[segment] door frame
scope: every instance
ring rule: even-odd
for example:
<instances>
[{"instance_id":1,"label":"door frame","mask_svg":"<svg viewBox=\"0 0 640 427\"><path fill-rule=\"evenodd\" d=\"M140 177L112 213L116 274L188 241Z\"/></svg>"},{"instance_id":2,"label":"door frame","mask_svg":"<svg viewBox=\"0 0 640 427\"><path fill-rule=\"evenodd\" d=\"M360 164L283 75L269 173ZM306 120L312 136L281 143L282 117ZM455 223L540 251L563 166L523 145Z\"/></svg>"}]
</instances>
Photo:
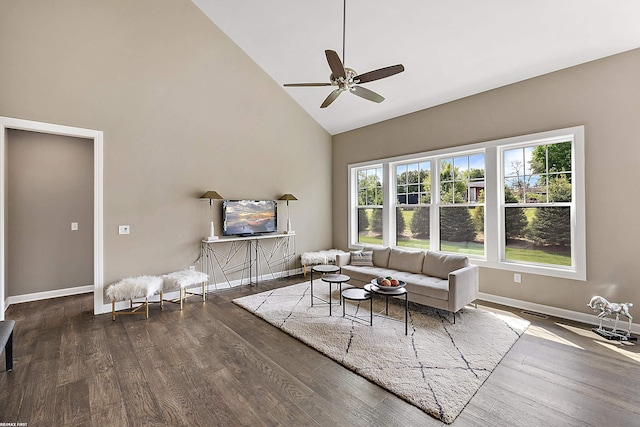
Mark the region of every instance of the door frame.
<instances>
[{"instance_id":1,"label":"door frame","mask_svg":"<svg viewBox=\"0 0 640 427\"><path fill-rule=\"evenodd\" d=\"M104 276L103 187L103 132L94 130L60 125L6 117L0 116L0 251L0 320L4 320L4 314L6 307L6 298L5 294L6 282L6 256L5 252L6 246L6 195L7 139L9 129L29 131L50 134L83 138L93 141L94 149L94 271L94 315L104 312L103 298Z\"/></svg>"}]
</instances>

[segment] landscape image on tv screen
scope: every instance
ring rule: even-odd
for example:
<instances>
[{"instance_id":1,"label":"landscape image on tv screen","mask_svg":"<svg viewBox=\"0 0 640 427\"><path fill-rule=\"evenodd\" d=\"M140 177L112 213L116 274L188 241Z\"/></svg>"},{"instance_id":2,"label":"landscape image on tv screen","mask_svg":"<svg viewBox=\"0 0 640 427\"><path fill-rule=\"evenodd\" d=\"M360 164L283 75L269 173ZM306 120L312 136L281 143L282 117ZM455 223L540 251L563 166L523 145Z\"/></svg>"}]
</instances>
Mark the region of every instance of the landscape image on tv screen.
<instances>
[{"instance_id":1,"label":"landscape image on tv screen","mask_svg":"<svg viewBox=\"0 0 640 427\"><path fill-rule=\"evenodd\" d=\"M223 203L223 233L225 236L236 235L245 235L277 232L277 227L276 202L272 200L225 200Z\"/></svg>"}]
</instances>

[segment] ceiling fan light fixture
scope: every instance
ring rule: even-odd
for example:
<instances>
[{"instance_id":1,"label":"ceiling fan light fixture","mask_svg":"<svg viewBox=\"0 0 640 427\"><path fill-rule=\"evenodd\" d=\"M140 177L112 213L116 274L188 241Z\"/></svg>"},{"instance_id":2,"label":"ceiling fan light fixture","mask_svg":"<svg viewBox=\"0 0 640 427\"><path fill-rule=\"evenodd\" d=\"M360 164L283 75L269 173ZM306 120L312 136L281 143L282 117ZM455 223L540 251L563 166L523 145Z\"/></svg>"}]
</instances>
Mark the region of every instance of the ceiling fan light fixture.
<instances>
[{"instance_id":1,"label":"ceiling fan light fixture","mask_svg":"<svg viewBox=\"0 0 640 427\"><path fill-rule=\"evenodd\" d=\"M329 77L330 83L305 83L283 84L287 87L338 86L338 88L331 92L321 105L320 108L326 108L338 97L340 93L347 90L352 93L367 100L378 103L382 102L385 98L370 90L357 85L389 77L404 71L404 66L401 64L390 66L375 70L359 75L351 68L344 67L344 65L337 53L332 50L325 50L325 55L329 66L332 72ZM346 8L346 0L344 0L343 19L343 60L345 57Z\"/></svg>"}]
</instances>

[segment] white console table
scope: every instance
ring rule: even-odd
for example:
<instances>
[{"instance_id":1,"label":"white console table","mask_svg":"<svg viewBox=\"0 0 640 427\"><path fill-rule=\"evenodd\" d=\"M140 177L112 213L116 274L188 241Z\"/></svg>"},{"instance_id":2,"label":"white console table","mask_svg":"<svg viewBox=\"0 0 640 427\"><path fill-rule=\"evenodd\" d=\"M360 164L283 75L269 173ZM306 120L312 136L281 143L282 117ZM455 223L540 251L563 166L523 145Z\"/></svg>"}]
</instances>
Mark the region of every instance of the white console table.
<instances>
[{"instance_id":1,"label":"white console table","mask_svg":"<svg viewBox=\"0 0 640 427\"><path fill-rule=\"evenodd\" d=\"M295 246L295 234L266 234L262 235L235 237L226 237L211 241L203 240L201 244L201 250L197 263L200 271L208 274L210 278L209 283L218 287L217 273L222 275L228 287L245 284L246 279L250 285L257 285L261 277L260 271L261 267L269 271L265 272L272 278L283 276L288 271L292 260L295 260L296 251ZM231 279L230 275L240 271L240 279Z\"/></svg>"}]
</instances>

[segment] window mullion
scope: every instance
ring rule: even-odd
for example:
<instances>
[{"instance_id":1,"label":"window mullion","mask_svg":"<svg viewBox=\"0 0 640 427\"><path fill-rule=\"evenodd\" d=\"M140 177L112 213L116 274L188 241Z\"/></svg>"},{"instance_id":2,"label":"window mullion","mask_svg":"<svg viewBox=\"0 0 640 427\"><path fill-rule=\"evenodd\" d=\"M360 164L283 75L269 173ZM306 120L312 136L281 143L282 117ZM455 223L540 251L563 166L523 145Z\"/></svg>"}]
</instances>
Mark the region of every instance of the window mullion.
<instances>
[{"instance_id":1,"label":"window mullion","mask_svg":"<svg viewBox=\"0 0 640 427\"><path fill-rule=\"evenodd\" d=\"M440 195L440 161L434 158L431 162L431 170L433 171L431 175L431 188L430 217L430 250L437 251L440 249L440 229L439 225Z\"/></svg>"},{"instance_id":2,"label":"window mullion","mask_svg":"<svg viewBox=\"0 0 640 427\"><path fill-rule=\"evenodd\" d=\"M396 191L391 189L396 187L396 179L392 175L394 168L390 166L389 161L382 164L383 172L383 204L382 208L383 216L383 246L393 246L396 244L395 231L395 215L393 215L395 203L392 202L391 198L392 194L395 195Z\"/></svg>"},{"instance_id":3,"label":"window mullion","mask_svg":"<svg viewBox=\"0 0 640 427\"><path fill-rule=\"evenodd\" d=\"M500 184L503 180L502 175L499 171L500 153L496 147L487 147L485 150L485 189L485 205L484 209L485 229L484 235L485 241L485 254L488 262L498 262L501 258L501 242L504 242L504 213L500 201L504 200L502 184Z\"/></svg>"}]
</instances>

